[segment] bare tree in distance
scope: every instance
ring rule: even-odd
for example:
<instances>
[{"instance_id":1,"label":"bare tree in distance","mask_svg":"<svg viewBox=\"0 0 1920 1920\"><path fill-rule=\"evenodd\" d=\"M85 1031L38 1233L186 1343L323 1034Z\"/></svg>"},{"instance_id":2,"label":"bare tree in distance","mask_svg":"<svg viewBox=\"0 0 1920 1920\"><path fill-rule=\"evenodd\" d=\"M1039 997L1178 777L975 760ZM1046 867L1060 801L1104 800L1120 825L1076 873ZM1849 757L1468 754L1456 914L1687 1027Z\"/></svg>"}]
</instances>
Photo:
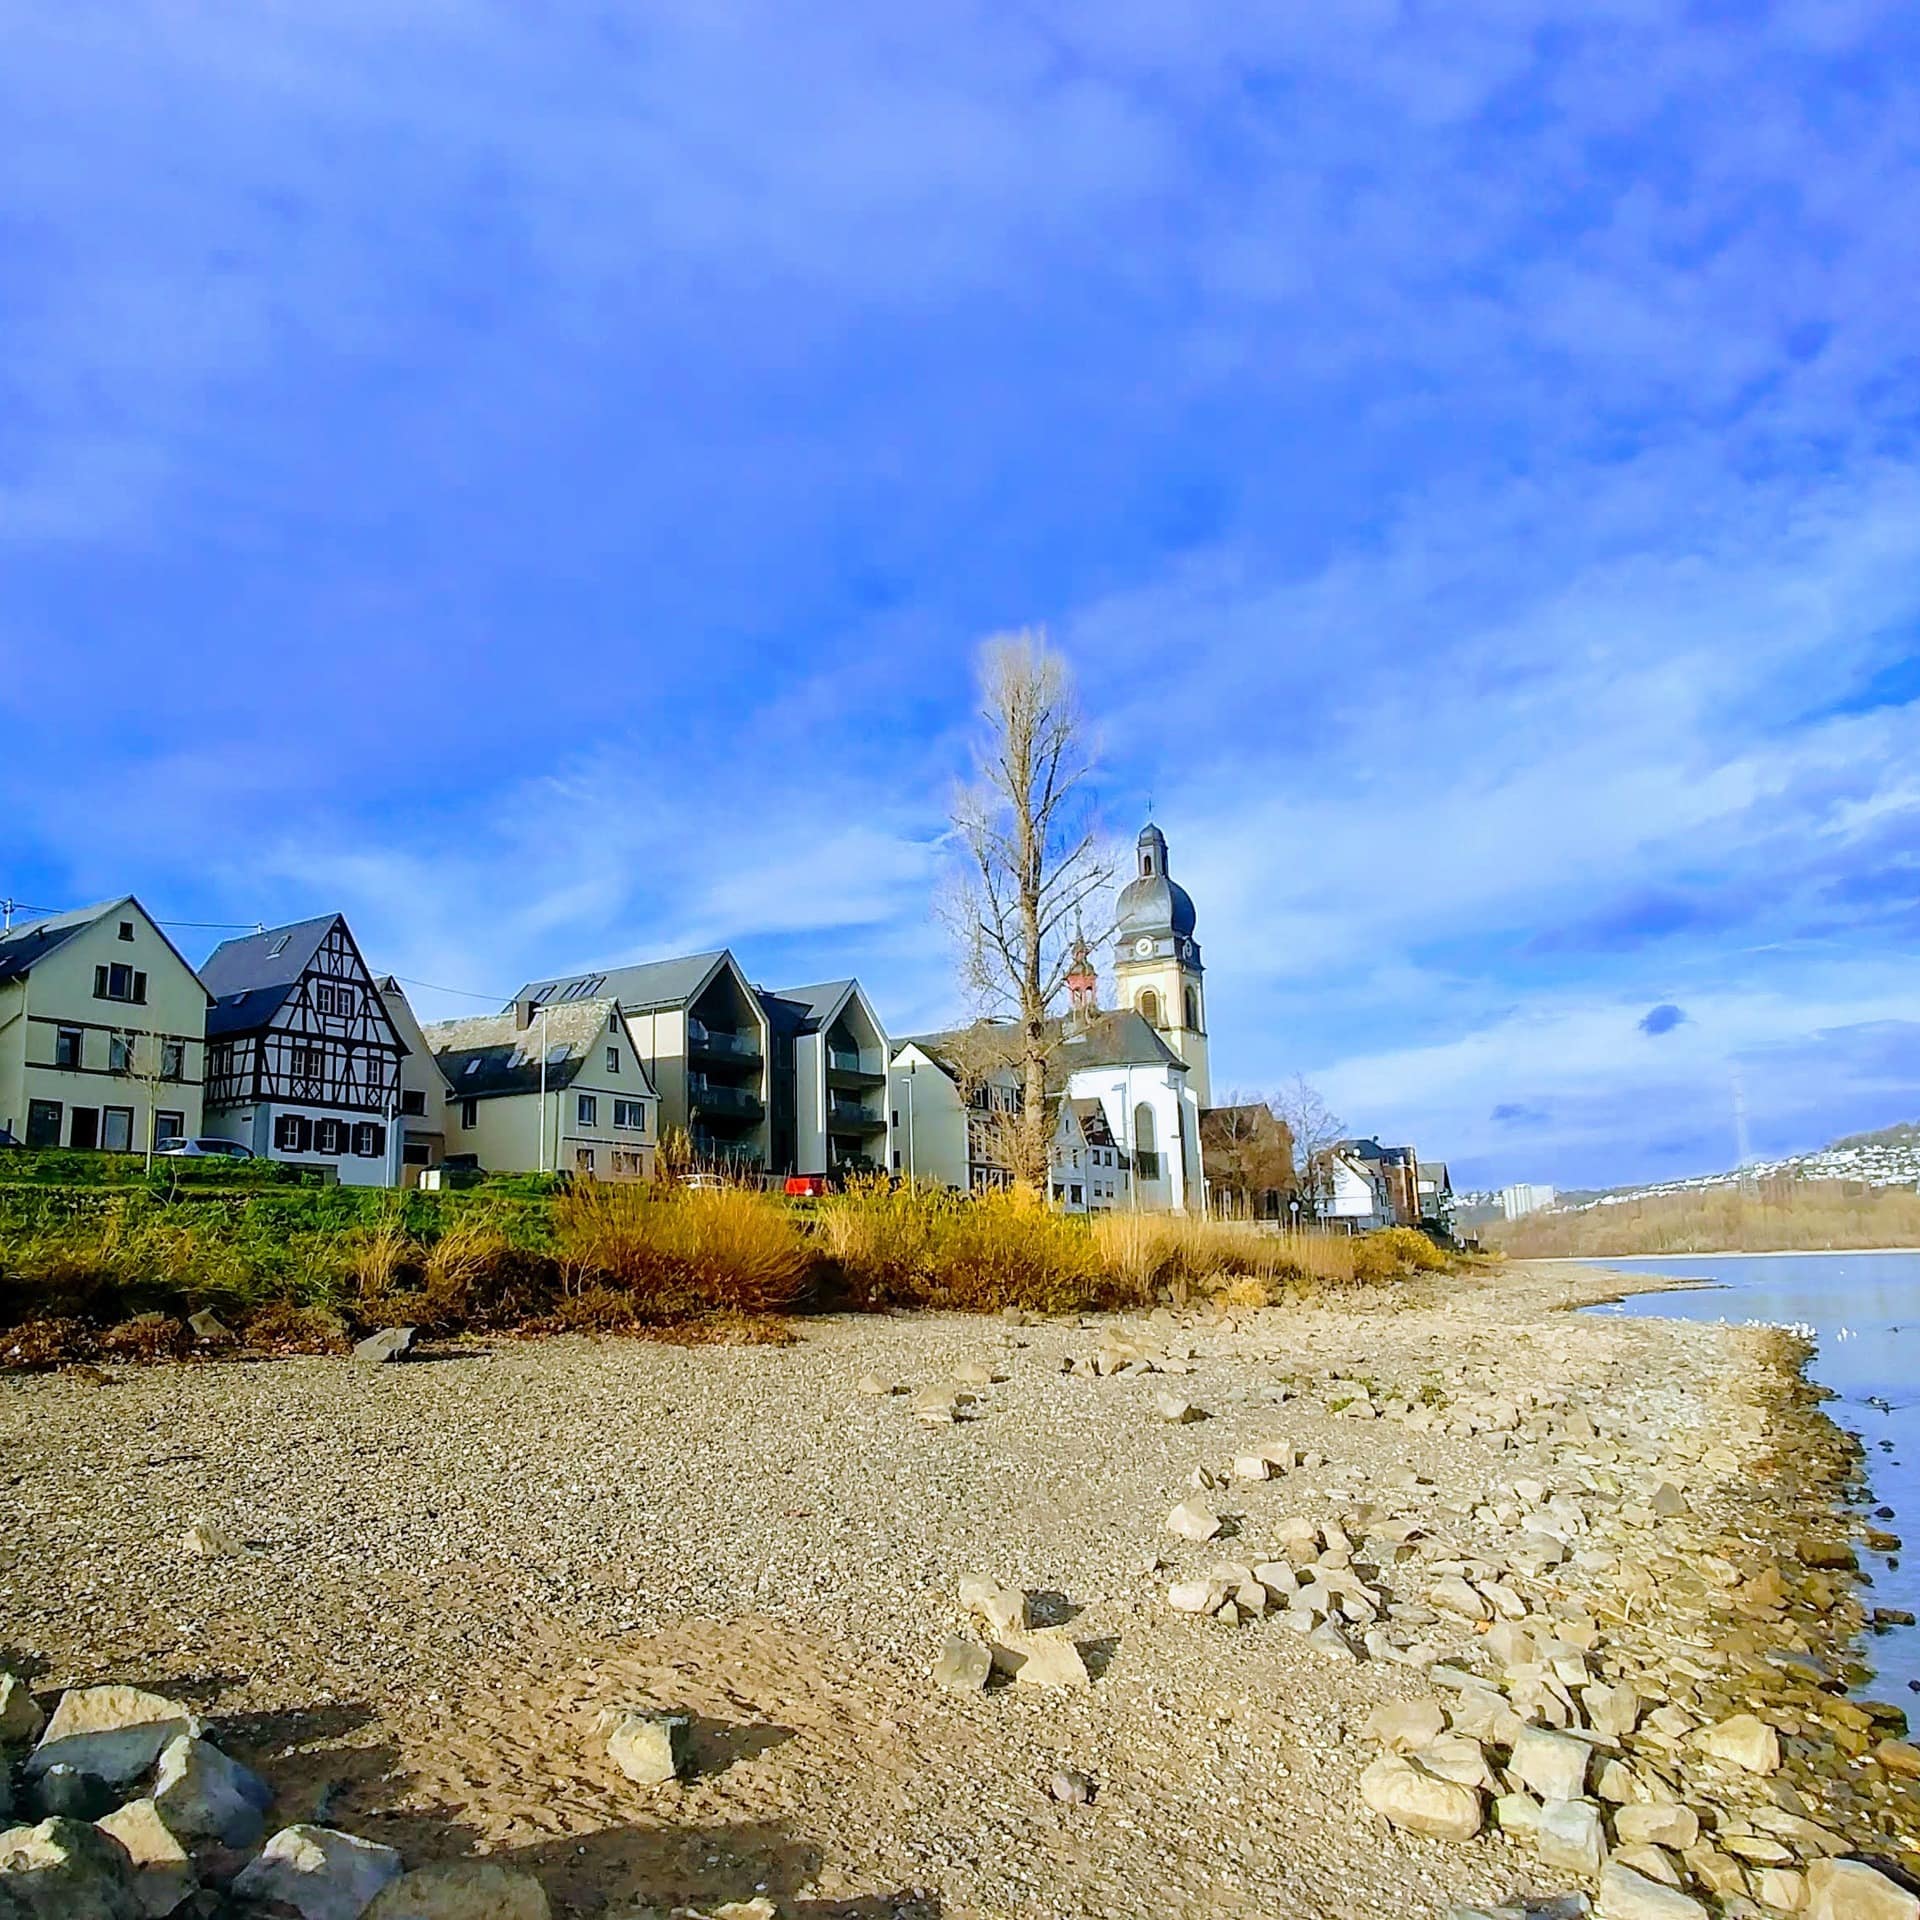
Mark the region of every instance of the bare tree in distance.
<instances>
[{"instance_id":1,"label":"bare tree in distance","mask_svg":"<svg viewBox=\"0 0 1920 1920\"><path fill-rule=\"evenodd\" d=\"M986 641L979 659L980 708L974 779L957 790L950 818L963 856L956 890L944 909L959 941L964 984L980 1018L1010 1022L1014 1030L1009 1053L1020 1079L1020 1108L1007 1145L1014 1178L1043 1192L1046 1186L1049 1137L1046 1114L1048 1060L1058 1037L1049 1024L1068 969L1074 920L1109 890L1116 870L1100 839L1090 788L1093 750L1066 662L1038 630L1023 630Z\"/></svg>"},{"instance_id":2,"label":"bare tree in distance","mask_svg":"<svg viewBox=\"0 0 1920 1920\"><path fill-rule=\"evenodd\" d=\"M1214 1106L1201 1114L1200 1133L1210 1186L1220 1212L1255 1218L1274 1204L1267 1196L1283 1199L1296 1183L1292 1139L1287 1123L1279 1114L1277 1102L1252 1092L1230 1091Z\"/></svg>"},{"instance_id":3,"label":"bare tree in distance","mask_svg":"<svg viewBox=\"0 0 1920 1920\"><path fill-rule=\"evenodd\" d=\"M1345 1133L1345 1122L1333 1112L1321 1094L1303 1076L1298 1074L1271 1099L1269 1105L1291 1135L1293 1182L1306 1209L1316 1209L1324 1182L1326 1158Z\"/></svg>"}]
</instances>

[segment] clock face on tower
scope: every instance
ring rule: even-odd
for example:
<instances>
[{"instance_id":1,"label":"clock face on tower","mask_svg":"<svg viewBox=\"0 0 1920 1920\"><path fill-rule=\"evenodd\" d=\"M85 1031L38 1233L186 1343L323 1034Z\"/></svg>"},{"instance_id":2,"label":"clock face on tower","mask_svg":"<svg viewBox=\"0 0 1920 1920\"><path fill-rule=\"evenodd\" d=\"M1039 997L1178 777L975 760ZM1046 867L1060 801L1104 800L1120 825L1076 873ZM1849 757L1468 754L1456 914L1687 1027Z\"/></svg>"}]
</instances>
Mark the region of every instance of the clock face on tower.
<instances>
[{"instance_id":1,"label":"clock face on tower","mask_svg":"<svg viewBox=\"0 0 1920 1920\"><path fill-rule=\"evenodd\" d=\"M1135 954L1142 958L1150 957L1154 949L1154 941L1149 937L1143 936L1135 941Z\"/></svg>"}]
</instances>

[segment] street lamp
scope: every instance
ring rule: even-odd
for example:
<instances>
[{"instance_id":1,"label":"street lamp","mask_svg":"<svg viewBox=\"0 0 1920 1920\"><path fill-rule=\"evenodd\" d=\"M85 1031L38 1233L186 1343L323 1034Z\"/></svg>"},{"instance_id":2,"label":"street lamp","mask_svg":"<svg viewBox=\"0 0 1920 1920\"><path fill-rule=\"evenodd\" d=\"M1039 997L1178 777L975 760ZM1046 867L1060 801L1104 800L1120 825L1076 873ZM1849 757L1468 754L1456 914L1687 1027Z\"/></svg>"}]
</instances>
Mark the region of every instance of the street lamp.
<instances>
[{"instance_id":1,"label":"street lamp","mask_svg":"<svg viewBox=\"0 0 1920 1920\"><path fill-rule=\"evenodd\" d=\"M1115 1083L1113 1088L1121 1110L1123 1145L1127 1169L1130 1212L1137 1212L1137 1179L1131 1113L1128 1101L1128 1083L1124 1080Z\"/></svg>"}]
</instances>

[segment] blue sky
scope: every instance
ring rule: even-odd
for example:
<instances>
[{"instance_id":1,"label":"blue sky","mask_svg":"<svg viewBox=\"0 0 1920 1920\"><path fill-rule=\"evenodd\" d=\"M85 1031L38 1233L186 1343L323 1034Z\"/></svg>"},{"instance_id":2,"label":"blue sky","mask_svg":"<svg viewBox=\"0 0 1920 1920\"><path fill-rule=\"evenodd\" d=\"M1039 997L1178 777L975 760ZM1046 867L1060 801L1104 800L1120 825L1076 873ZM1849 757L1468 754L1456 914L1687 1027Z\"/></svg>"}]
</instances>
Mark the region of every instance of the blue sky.
<instances>
[{"instance_id":1,"label":"blue sky","mask_svg":"<svg viewBox=\"0 0 1920 1920\"><path fill-rule=\"evenodd\" d=\"M1149 795L1201 912L1218 1088L1259 1089L1304 1070L1353 1124L1450 1157L1457 1180L1617 1181L1728 1164L1736 1075L1763 1153L1920 1112L1920 480L1914 462L1920 382L1920 16L1888 0L1229 8L1131 0L1021 8L943 0L824 16L726 0L625 9L323 0L305 7L0 4L0 718L6 741L0 892L56 907L129 889L174 919L265 921L341 905L378 965L487 994L568 965L731 943L769 985L857 970L897 1030L950 1013L954 970L927 912L983 634L1043 622L1072 659L1101 730L1106 818L1129 839Z\"/></svg>"}]
</instances>

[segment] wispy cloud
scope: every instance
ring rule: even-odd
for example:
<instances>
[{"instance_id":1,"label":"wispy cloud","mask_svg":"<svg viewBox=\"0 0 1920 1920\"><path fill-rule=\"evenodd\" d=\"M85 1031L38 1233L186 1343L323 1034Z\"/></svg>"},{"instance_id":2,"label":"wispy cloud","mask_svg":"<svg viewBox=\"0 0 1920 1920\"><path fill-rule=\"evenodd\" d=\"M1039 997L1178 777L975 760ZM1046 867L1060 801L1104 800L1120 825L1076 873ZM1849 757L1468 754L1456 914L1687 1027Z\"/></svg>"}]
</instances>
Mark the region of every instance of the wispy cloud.
<instances>
[{"instance_id":1,"label":"wispy cloud","mask_svg":"<svg viewBox=\"0 0 1920 1920\"><path fill-rule=\"evenodd\" d=\"M903 1027L946 1010L950 971L927 911L949 778L964 765L970 647L996 626L1051 621L1105 726L1108 813L1126 826L1151 792L1201 912L1220 1083L1316 1073L1353 1124L1416 1137L1467 1176L1581 1179L1725 1160L1727 1063L1741 1061L1760 1131L1814 1136L1920 1106L1905 955L1920 932L1920 513L1908 235L1920 224L1920 23L1892 0L1785 0L1763 9L1354 6L1320 13L1076 1L1046 12L942 0L826 35L761 0L671 0L628 18L460 1L410 13L337 0L303 11L90 4L10 12L0 91L9 151L0 200L0 708L9 772L0 887L63 900L134 884L184 915L251 920L338 901L401 971L489 992L554 967L731 940L769 977L860 971ZM1662 1005L1687 1010L1654 1044L1634 1027Z\"/></svg>"}]
</instances>

